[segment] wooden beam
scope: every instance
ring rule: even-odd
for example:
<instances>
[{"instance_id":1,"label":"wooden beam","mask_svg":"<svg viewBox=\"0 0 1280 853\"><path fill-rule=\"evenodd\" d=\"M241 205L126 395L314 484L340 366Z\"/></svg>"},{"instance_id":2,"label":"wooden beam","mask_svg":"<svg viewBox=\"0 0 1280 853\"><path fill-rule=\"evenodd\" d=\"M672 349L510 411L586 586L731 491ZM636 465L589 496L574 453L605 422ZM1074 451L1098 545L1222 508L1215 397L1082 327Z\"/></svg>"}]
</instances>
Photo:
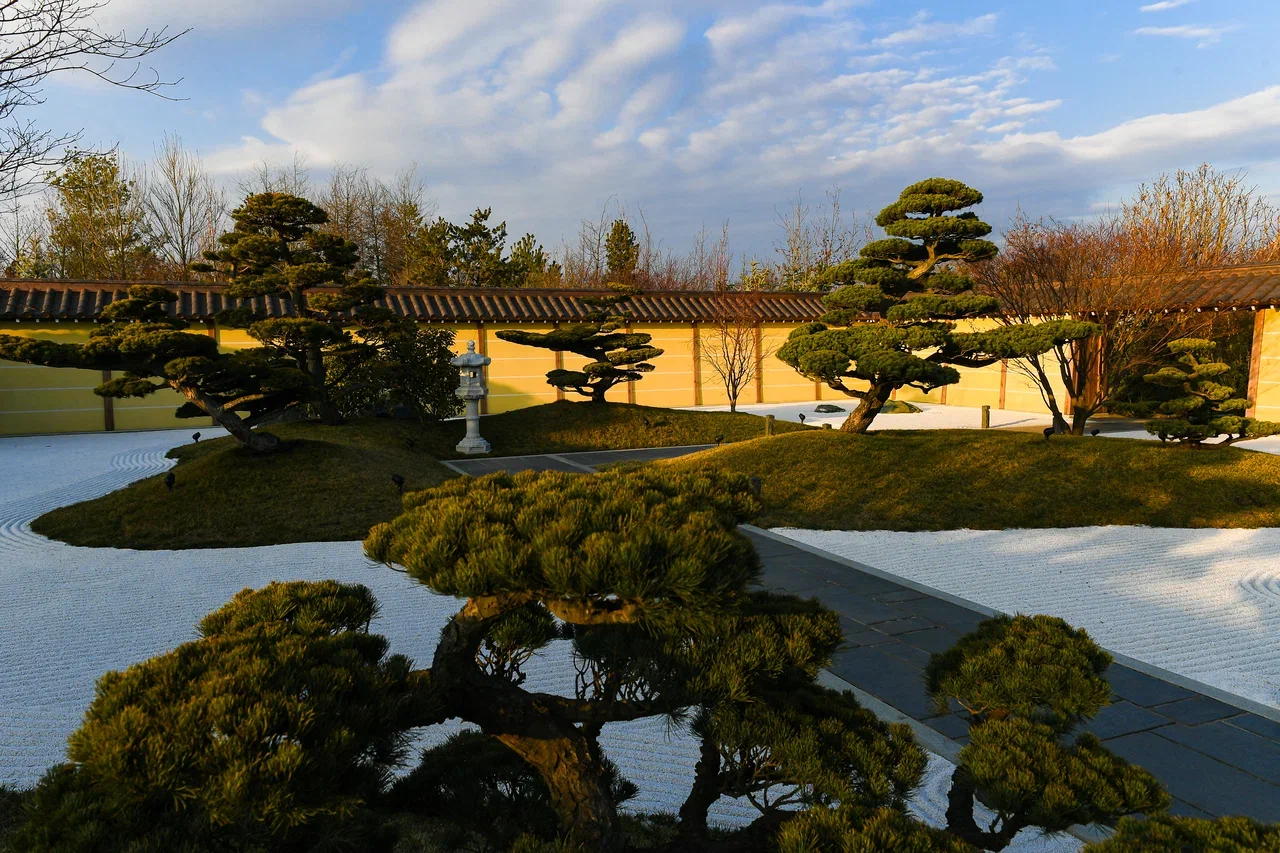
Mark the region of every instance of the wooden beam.
<instances>
[{"instance_id":1,"label":"wooden beam","mask_svg":"<svg viewBox=\"0 0 1280 853\"><path fill-rule=\"evenodd\" d=\"M940 402L943 406L947 404L947 392L949 386L943 385L940 389Z\"/></svg>"},{"instance_id":2,"label":"wooden beam","mask_svg":"<svg viewBox=\"0 0 1280 853\"><path fill-rule=\"evenodd\" d=\"M1266 314L1269 309L1262 308L1255 311L1254 320L1247 391L1247 398L1254 403L1246 412L1246 417L1256 417L1256 406L1262 362L1262 351L1265 332Z\"/></svg>"},{"instance_id":3,"label":"wooden beam","mask_svg":"<svg viewBox=\"0 0 1280 853\"><path fill-rule=\"evenodd\" d=\"M628 399L628 403L634 405L636 402L636 397L635 382L632 380L628 380L627 385ZM632 334L632 328L629 322L625 327L625 331L628 335Z\"/></svg>"},{"instance_id":4,"label":"wooden beam","mask_svg":"<svg viewBox=\"0 0 1280 853\"><path fill-rule=\"evenodd\" d=\"M563 351L556 351L554 364L556 369L560 370L564 370L564 362ZM565 398L564 388L556 387L556 401L563 401ZM557 330L561 327L558 321L553 324L553 328Z\"/></svg>"},{"instance_id":5,"label":"wooden beam","mask_svg":"<svg viewBox=\"0 0 1280 853\"><path fill-rule=\"evenodd\" d=\"M477 322L476 326L477 334L477 353L481 355L487 355L487 338L485 326L482 322ZM479 410L482 415L488 413L488 394L479 401ZM489 389L489 366L485 366L482 370L482 378L486 389Z\"/></svg>"},{"instance_id":6,"label":"wooden beam","mask_svg":"<svg viewBox=\"0 0 1280 853\"><path fill-rule=\"evenodd\" d=\"M764 403L763 364L762 331L761 325L757 322L754 326L754 347L756 403Z\"/></svg>"},{"instance_id":7,"label":"wooden beam","mask_svg":"<svg viewBox=\"0 0 1280 853\"><path fill-rule=\"evenodd\" d=\"M692 362L694 390L694 400L693 405L699 406L703 404L701 358L700 331L699 324L695 320L692 324Z\"/></svg>"},{"instance_id":8,"label":"wooden beam","mask_svg":"<svg viewBox=\"0 0 1280 853\"><path fill-rule=\"evenodd\" d=\"M1008 363L1008 359L1002 359L1001 364L999 395L998 409L1004 410L1006 406L1006 397L1007 383Z\"/></svg>"},{"instance_id":9,"label":"wooden beam","mask_svg":"<svg viewBox=\"0 0 1280 853\"><path fill-rule=\"evenodd\" d=\"M114 431L115 429L113 398L109 397L103 397L104 425L105 431ZM112 370L101 370L102 378L104 383L112 379Z\"/></svg>"}]
</instances>

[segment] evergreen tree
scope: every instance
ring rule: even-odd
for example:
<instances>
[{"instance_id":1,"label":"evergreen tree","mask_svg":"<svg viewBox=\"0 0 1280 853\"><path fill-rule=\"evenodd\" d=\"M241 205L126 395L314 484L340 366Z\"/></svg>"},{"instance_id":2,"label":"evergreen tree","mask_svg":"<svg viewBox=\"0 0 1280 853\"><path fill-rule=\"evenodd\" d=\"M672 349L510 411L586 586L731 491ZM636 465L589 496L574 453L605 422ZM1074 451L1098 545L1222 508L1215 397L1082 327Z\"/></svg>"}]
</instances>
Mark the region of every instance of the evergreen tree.
<instances>
[{"instance_id":1,"label":"evergreen tree","mask_svg":"<svg viewBox=\"0 0 1280 853\"><path fill-rule=\"evenodd\" d=\"M551 332L541 333L518 330L501 330L496 333L499 339L559 352L570 352L589 360L580 370L555 369L547 373L548 384L566 391L571 391L590 398L592 402L604 402L606 393L617 384L628 381L636 381L655 368L648 361L663 354L663 350L648 345L653 337L645 333L631 333L619 330L627 321L625 316L616 312L617 306L637 291L614 286L612 295L604 297L579 297L579 301L588 307L587 322L564 326Z\"/></svg>"},{"instance_id":2,"label":"evergreen tree","mask_svg":"<svg viewBox=\"0 0 1280 853\"><path fill-rule=\"evenodd\" d=\"M962 750L951 783L947 813L949 833L985 850L1003 850L1020 830L1031 826L1055 833L1076 824L1113 824L1126 815L1164 812L1170 799L1151 775L1107 751L1094 734L1069 734L1110 702L1111 688L1102 675L1112 659L1083 632L1049 616L1019 616L988 619L950 650L932 657L925 671L927 687L942 711L955 702L970 716L969 742ZM997 813L997 820L984 830L974 819L974 805L979 800Z\"/></svg>"},{"instance_id":3,"label":"evergreen tree","mask_svg":"<svg viewBox=\"0 0 1280 853\"><path fill-rule=\"evenodd\" d=\"M123 374L94 388L97 395L114 398L144 397L169 387L189 400L176 413L178 417L209 416L243 446L256 452L272 452L281 446L276 436L251 429L290 405L309 398L309 378L268 349L244 349L231 354L220 353L215 340L204 333L187 333L187 322L168 316L167 306L179 300L177 294L158 286L132 285L127 298L110 303L98 316L102 323L94 329L85 345L66 344L0 334L0 358L43 366L115 371Z\"/></svg>"},{"instance_id":4,"label":"evergreen tree","mask_svg":"<svg viewBox=\"0 0 1280 853\"><path fill-rule=\"evenodd\" d=\"M634 232L625 220L619 219L613 222L605 241L607 271L612 280L628 284L634 279L639 262L640 248Z\"/></svg>"},{"instance_id":5,"label":"evergreen tree","mask_svg":"<svg viewBox=\"0 0 1280 853\"><path fill-rule=\"evenodd\" d=\"M493 208L476 209L468 223L461 226L450 226L450 247L453 270L452 281L457 287L503 287L509 284L511 277L511 268L504 256L507 233L505 221L493 226L488 223Z\"/></svg>"},{"instance_id":6,"label":"evergreen tree","mask_svg":"<svg viewBox=\"0 0 1280 853\"><path fill-rule=\"evenodd\" d=\"M1147 432L1159 437L1162 442L1171 441L1197 447L1208 439L1222 437L1219 445L1229 445L1245 440L1280 434L1280 423L1261 421L1245 416L1245 412L1254 404L1250 400L1233 396L1234 388L1213 380L1231 371L1231 366L1215 359L1216 343L1205 339L1186 338L1170 342L1168 346L1177 361L1143 377L1147 383L1181 391L1183 395L1161 403L1156 410L1164 417L1146 423Z\"/></svg>"},{"instance_id":7,"label":"evergreen tree","mask_svg":"<svg viewBox=\"0 0 1280 853\"><path fill-rule=\"evenodd\" d=\"M308 200L283 193L266 192L248 196L244 204L233 212L234 229L218 238L223 248L204 253L209 263L192 266L199 271L220 270L229 280L227 295L241 299L274 297L291 301L294 316L265 318L246 307L223 313L219 321L244 327L269 350L287 356L312 382L311 400L325 423L341 423L341 414L330 398L326 359L336 354L362 349L371 357L373 349L356 341L344 326L352 324L351 309L363 309L386 292L368 280L365 273L357 271L358 256L354 242L317 229L327 221L327 214ZM372 320L386 315L365 310L365 316Z\"/></svg>"},{"instance_id":8,"label":"evergreen tree","mask_svg":"<svg viewBox=\"0 0 1280 853\"><path fill-rule=\"evenodd\" d=\"M295 851L375 849L386 842L385 830L371 809L404 752L406 724L417 714L409 660L387 653L387 640L367 632L377 606L367 588L326 582L274 583L258 591L246 590L199 623L199 638L146 662L103 676L81 726L69 739L68 763L53 768L30 797L28 818L13 839L14 849L66 853L86 851Z\"/></svg>"},{"instance_id":9,"label":"evergreen tree","mask_svg":"<svg viewBox=\"0 0 1280 853\"><path fill-rule=\"evenodd\" d=\"M1114 835L1110 839L1085 846L1083 853L1280 853L1280 825L1263 823L1242 817L1227 817L1211 820L1164 815L1159 815L1144 820L1126 819L1120 822Z\"/></svg>"},{"instance_id":10,"label":"evergreen tree","mask_svg":"<svg viewBox=\"0 0 1280 853\"><path fill-rule=\"evenodd\" d=\"M515 286L532 287L558 286L560 277L559 266L553 262L531 232L523 237L512 246L509 260L512 282Z\"/></svg>"},{"instance_id":11,"label":"evergreen tree","mask_svg":"<svg viewBox=\"0 0 1280 853\"><path fill-rule=\"evenodd\" d=\"M362 348L343 351L327 356L326 368L333 402L344 416L410 413L424 423L437 421L460 414L464 404L455 394L459 381L459 370L451 364L455 334L450 328L421 325L411 318L390 318L362 329ZM371 357L367 351L370 346L375 351Z\"/></svg>"},{"instance_id":12,"label":"evergreen tree","mask_svg":"<svg viewBox=\"0 0 1280 853\"><path fill-rule=\"evenodd\" d=\"M1035 330L1018 326L977 333L957 333L954 322L996 312L999 306L994 298L974 293L972 280L947 265L980 261L996 255L996 246L983 238L992 228L967 209L981 202L982 194L958 181L934 177L905 188L898 201L881 210L876 221L890 237L864 245L859 258L829 267L818 278L825 286L837 288L822 299L827 311L818 322L795 329L776 356L804 375L860 400L841 428L845 432L864 433L896 389L909 386L925 392L960 381L955 366L982 367L1002 359L1047 351L1058 341L1083 339L1094 332L1092 324L1061 322Z\"/></svg>"}]
</instances>

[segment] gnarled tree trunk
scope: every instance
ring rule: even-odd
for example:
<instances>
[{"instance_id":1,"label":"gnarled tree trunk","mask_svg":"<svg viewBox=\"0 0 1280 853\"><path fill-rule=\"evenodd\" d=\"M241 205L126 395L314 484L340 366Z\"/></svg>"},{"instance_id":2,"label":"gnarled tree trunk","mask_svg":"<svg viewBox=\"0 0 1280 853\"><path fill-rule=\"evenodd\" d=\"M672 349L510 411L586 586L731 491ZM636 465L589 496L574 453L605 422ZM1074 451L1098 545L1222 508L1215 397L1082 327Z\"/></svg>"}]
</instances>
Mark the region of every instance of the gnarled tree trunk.
<instances>
[{"instance_id":1,"label":"gnarled tree trunk","mask_svg":"<svg viewBox=\"0 0 1280 853\"><path fill-rule=\"evenodd\" d=\"M253 431L236 413L227 411L212 398L193 387L170 381L171 386L207 414L237 440L241 446L255 453L266 454L277 452L282 446L278 437L270 433Z\"/></svg>"},{"instance_id":2,"label":"gnarled tree trunk","mask_svg":"<svg viewBox=\"0 0 1280 853\"><path fill-rule=\"evenodd\" d=\"M894 389L893 385L886 383L878 383L872 385L859 400L859 404L840 427L841 432L857 434L863 434L867 432L870 425L888 401Z\"/></svg>"}]
</instances>

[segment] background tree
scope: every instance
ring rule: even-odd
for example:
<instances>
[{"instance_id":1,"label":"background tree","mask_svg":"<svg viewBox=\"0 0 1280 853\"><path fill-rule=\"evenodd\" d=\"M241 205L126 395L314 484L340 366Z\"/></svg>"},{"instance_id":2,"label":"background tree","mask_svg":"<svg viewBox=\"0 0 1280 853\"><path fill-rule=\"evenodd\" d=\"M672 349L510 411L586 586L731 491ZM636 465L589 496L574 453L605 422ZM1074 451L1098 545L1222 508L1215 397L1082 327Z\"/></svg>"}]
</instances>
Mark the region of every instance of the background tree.
<instances>
[{"instance_id":1,"label":"background tree","mask_svg":"<svg viewBox=\"0 0 1280 853\"><path fill-rule=\"evenodd\" d=\"M455 333L449 328L420 325L411 318L393 318L370 324L362 330L361 341L365 347L340 351L327 356L327 380L331 386L333 401L343 416L396 414L415 417L425 424L461 414L464 403L454 394L459 384L459 370L450 363Z\"/></svg>"},{"instance_id":2,"label":"background tree","mask_svg":"<svg viewBox=\"0 0 1280 853\"><path fill-rule=\"evenodd\" d=\"M783 232L783 238L774 244L779 257L776 274L780 288L790 290L829 290L830 281L820 277L830 267L856 259L860 248L870 240L869 229L860 223L855 215L845 215L842 209L841 190L836 187L827 191L824 202L814 208L799 195L785 212L776 212L777 221Z\"/></svg>"},{"instance_id":3,"label":"background tree","mask_svg":"<svg viewBox=\"0 0 1280 853\"><path fill-rule=\"evenodd\" d=\"M156 155L146 188L145 207L158 252L165 263L164 277L185 281L192 277L191 265L203 257L203 251L215 249L214 238L224 229L227 206L225 192L213 182L198 154L185 149L180 138L167 135Z\"/></svg>"},{"instance_id":4,"label":"background tree","mask_svg":"<svg viewBox=\"0 0 1280 853\"><path fill-rule=\"evenodd\" d=\"M42 185L45 172L64 164L64 151L73 148L80 139L79 132L59 134L42 128L33 120L21 118L25 112L44 103L44 84L52 77L70 73L88 74L117 87L161 95L170 84L153 72L143 73L137 62L173 42L187 31L170 34L166 29L146 30L132 38L124 32L104 33L97 21L97 12L107 4L90 0L13 0L0 4L0 120L0 196L10 201Z\"/></svg>"},{"instance_id":5,"label":"background tree","mask_svg":"<svg viewBox=\"0 0 1280 853\"><path fill-rule=\"evenodd\" d=\"M559 352L570 352L589 360L580 370L555 369L547 373L547 384L588 397L593 402L605 402L606 392L619 383L638 380L655 368L648 361L662 355L664 350L649 346L652 336L645 333L631 333L619 330L626 322L626 316L615 312L618 305L633 293L617 287L612 295L605 297L582 297L578 300L588 307L587 322L565 326L545 334L520 330L501 330L496 333L499 339Z\"/></svg>"},{"instance_id":6,"label":"background tree","mask_svg":"<svg viewBox=\"0 0 1280 853\"><path fill-rule=\"evenodd\" d=\"M1222 438L1216 443L1225 446L1241 441L1280 433L1280 424L1246 417L1245 412L1253 405L1250 400L1233 396L1234 388L1217 381L1231 370L1230 366L1215 359L1215 343L1205 339L1185 338L1170 342L1169 349L1177 361L1145 376L1148 383L1173 390L1178 395L1157 405L1156 411L1161 417L1146 424L1146 430L1164 440L1196 447L1211 438Z\"/></svg>"},{"instance_id":7,"label":"background tree","mask_svg":"<svg viewBox=\"0 0 1280 853\"><path fill-rule=\"evenodd\" d=\"M231 215L236 227L218 239L223 248L204 253L211 264L197 264L197 271L220 271L228 280L226 295L241 299L269 296L290 300L295 316L263 318L244 308L225 312L220 321L244 327L270 351L289 358L312 382L310 398L324 423L342 423L341 414L330 395L327 367L333 356L344 352L349 360L358 349L371 356L372 348L355 340L345 326L358 322L347 313L367 306L386 292L357 271L358 255L354 242L318 229L328 221L325 211L298 196L269 192L249 196ZM371 321L383 315L367 313Z\"/></svg>"},{"instance_id":8,"label":"background tree","mask_svg":"<svg viewBox=\"0 0 1280 853\"><path fill-rule=\"evenodd\" d=\"M881 210L875 221L890 237L862 246L859 258L827 268L819 277L820 284L840 286L822 299L828 309L819 322L795 329L776 355L804 375L860 400L840 429L863 434L895 390L908 385L926 392L960 380L954 366L981 367L1015 354L1042 352L1056 344L1087 336L1092 327L1058 326L1032 331L1024 326L991 332L956 333L953 321L991 314L1000 306L996 298L972 293L973 280L944 265L993 258L997 247L983 238L992 230L972 212L955 213L982 202L982 194L958 181L934 177L905 188L898 201ZM865 390L850 383L848 379L867 383Z\"/></svg>"},{"instance_id":9,"label":"background tree","mask_svg":"<svg viewBox=\"0 0 1280 853\"><path fill-rule=\"evenodd\" d=\"M605 249L608 275L611 280L624 284L631 284L636 274L640 259L640 246L632 229L624 219L615 219L611 226L605 241Z\"/></svg>"},{"instance_id":10,"label":"background tree","mask_svg":"<svg viewBox=\"0 0 1280 853\"><path fill-rule=\"evenodd\" d=\"M1175 288L1200 269L1277 258L1280 216L1241 175L1221 173L1206 164L1193 172L1181 171L1142 185L1120 209L1089 220L1069 224L1018 215L1004 235L1004 246L998 258L969 268L981 291L1000 299L1000 322L1016 325L1043 320L1097 324L1097 333L1088 340L1067 340L1045 353L1019 358L1012 363L1037 385L1060 430L1083 435L1087 419L1114 402L1131 402L1142 376L1158 368L1171 341L1184 337L1224 337L1240 331L1240 318L1189 311L1168 312ZM1059 401L1050 377L1056 374L1068 399ZM1069 424L1063 411L1069 406Z\"/></svg>"},{"instance_id":11,"label":"background tree","mask_svg":"<svg viewBox=\"0 0 1280 853\"><path fill-rule=\"evenodd\" d=\"M723 386L730 405L730 411L735 413L739 397L758 377L764 359L773 357L773 347L764 343L760 332L759 293L751 290L731 291L726 290L717 295L713 319L708 328L709 333L700 338L700 352Z\"/></svg>"},{"instance_id":12,"label":"background tree","mask_svg":"<svg viewBox=\"0 0 1280 853\"><path fill-rule=\"evenodd\" d=\"M154 251L155 241L147 211L147 188L142 174L129 174L118 153L74 155L66 168L49 181L54 195L48 214L50 219L49 246L62 278L126 280L153 277L158 265Z\"/></svg>"},{"instance_id":13,"label":"background tree","mask_svg":"<svg viewBox=\"0 0 1280 853\"><path fill-rule=\"evenodd\" d=\"M176 413L179 417L209 416L249 450L265 453L280 449L279 439L252 427L305 398L309 390L308 378L267 351L251 348L227 355L219 352L216 341L204 333L186 333L187 322L170 317L165 307L179 299L174 292L152 285L131 285L127 298L110 303L98 317L104 322L92 331L87 345L65 344L0 334L0 358L44 366L116 371L123 374L98 386L94 392L107 398L144 397L170 387L188 400Z\"/></svg>"}]
</instances>

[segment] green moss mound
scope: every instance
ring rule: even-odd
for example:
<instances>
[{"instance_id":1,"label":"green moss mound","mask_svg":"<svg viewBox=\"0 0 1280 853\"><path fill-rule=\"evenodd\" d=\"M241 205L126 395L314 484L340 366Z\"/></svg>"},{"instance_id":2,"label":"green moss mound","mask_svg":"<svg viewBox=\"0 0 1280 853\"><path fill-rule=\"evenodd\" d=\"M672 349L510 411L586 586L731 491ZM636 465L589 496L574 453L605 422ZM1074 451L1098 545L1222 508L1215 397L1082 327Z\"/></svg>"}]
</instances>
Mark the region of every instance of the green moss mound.
<instances>
[{"instance_id":1,"label":"green moss mound","mask_svg":"<svg viewBox=\"0 0 1280 853\"><path fill-rule=\"evenodd\" d=\"M851 435L832 430L800 433L719 448L665 464L680 465L713 464L762 479L765 510L757 524L823 529L920 531L962 529L1054 528L1102 525L1143 525L1180 528L1250 528L1280 526L1280 457L1234 448L1190 450L1130 439L1058 436L1047 442L1041 435L995 430L884 431L866 435Z\"/></svg>"}]
</instances>

